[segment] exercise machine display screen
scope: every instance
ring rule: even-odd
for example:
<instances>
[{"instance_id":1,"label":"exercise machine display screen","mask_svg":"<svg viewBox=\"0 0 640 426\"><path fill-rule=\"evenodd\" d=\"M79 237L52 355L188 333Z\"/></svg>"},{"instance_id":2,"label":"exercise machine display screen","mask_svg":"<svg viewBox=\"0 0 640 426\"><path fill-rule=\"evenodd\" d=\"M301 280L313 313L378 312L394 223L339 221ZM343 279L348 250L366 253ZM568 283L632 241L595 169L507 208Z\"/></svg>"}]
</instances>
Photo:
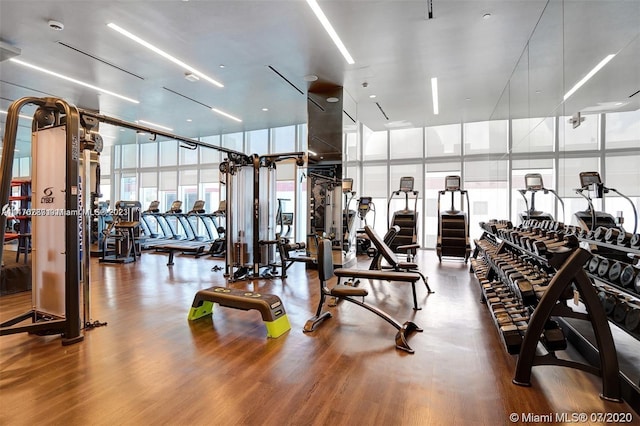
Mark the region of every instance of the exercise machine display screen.
<instances>
[{"instance_id":1,"label":"exercise machine display screen","mask_svg":"<svg viewBox=\"0 0 640 426\"><path fill-rule=\"evenodd\" d=\"M593 183L600 184L602 183L598 172L582 172L580 173L580 177L581 187L583 188L587 187Z\"/></svg>"},{"instance_id":2,"label":"exercise machine display screen","mask_svg":"<svg viewBox=\"0 0 640 426\"><path fill-rule=\"evenodd\" d=\"M525 174L525 185L527 190L534 191L543 190L543 180L541 174L537 173Z\"/></svg>"},{"instance_id":3,"label":"exercise machine display screen","mask_svg":"<svg viewBox=\"0 0 640 426\"><path fill-rule=\"evenodd\" d=\"M398 189L402 192L409 192L413 191L414 185L414 177L401 177L400 182L400 189Z\"/></svg>"},{"instance_id":4,"label":"exercise machine display screen","mask_svg":"<svg viewBox=\"0 0 640 426\"><path fill-rule=\"evenodd\" d=\"M359 205L361 206L365 206L365 208L368 208L369 204L371 203L372 199L368 197L364 197L359 200Z\"/></svg>"},{"instance_id":5,"label":"exercise machine display screen","mask_svg":"<svg viewBox=\"0 0 640 426\"><path fill-rule=\"evenodd\" d=\"M460 176L447 176L445 179L445 190L448 191L459 191L460 189L461 180Z\"/></svg>"},{"instance_id":6,"label":"exercise machine display screen","mask_svg":"<svg viewBox=\"0 0 640 426\"><path fill-rule=\"evenodd\" d=\"M343 178L342 183L342 192L345 193L351 192L353 187L353 179L351 178Z\"/></svg>"}]
</instances>

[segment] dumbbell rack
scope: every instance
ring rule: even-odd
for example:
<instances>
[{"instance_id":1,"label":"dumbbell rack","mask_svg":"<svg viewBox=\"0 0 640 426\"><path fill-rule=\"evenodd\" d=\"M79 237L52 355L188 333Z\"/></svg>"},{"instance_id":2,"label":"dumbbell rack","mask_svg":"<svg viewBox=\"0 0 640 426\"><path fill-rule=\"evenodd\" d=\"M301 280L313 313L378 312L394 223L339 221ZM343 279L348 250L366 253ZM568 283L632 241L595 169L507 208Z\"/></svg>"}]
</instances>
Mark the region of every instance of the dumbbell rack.
<instances>
[{"instance_id":1,"label":"dumbbell rack","mask_svg":"<svg viewBox=\"0 0 640 426\"><path fill-rule=\"evenodd\" d=\"M582 266L593 256L589 251L579 247L577 237L557 241L552 238L564 234L546 233L553 228L561 232L561 224L548 221L534 223L526 221L520 228L482 226L485 231L480 240L475 241L479 258L472 259L472 268L481 283L483 298L493 311L494 321L500 332L508 352L519 354L513 381L517 385L530 386L532 366L541 365L555 365L579 369L601 376L603 383L602 399L621 401L621 392L617 354L608 321L593 285ZM556 357L555 351L567 348L562 331L555 326L560 318L569 318L589 322L595 336L599 367ZM582 303L579 310L573 309L569 304L568 300L577 299L578 294ZM547 352L538 354L538 345L541 341ZM502 306L508 306L505 313Z\"/></svg>"},{"instance_id":2,"label":"dumbbell rack","mask_svg":"<svg viewBox=\"0 0 640 426\"><path fill-rule=\"evenodd\" d=\"M636 411L640 411L640 327L638 323L640 315L640 264L636 264L640 255L639 235L620 234L616 239L612 229L597 229L592 232L578 232L581 247L590 250L593 256L584 266L585 272L593 282L605 312L608 317L618 354L623 397ZM578 322L566 321L566 327L570 340L590 363L596 362L593 344L595 337Z\"/></svg>"}]
</instances>

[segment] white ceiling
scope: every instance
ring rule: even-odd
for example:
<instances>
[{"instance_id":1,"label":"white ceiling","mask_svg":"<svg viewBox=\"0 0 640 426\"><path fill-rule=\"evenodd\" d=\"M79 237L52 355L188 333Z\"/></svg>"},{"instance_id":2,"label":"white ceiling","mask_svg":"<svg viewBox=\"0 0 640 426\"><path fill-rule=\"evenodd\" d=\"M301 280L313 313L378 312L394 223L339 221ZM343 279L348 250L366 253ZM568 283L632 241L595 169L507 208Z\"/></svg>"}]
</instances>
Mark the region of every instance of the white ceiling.
<instances>
[{"instance_id":1,"label":"white ceiling","mask_svg":"<svg viewBox=\"0 0 640 426\"><path fill-rule=\"evenodd\" d=\"M92 109L127 121L146 120L171 127L177 135L194 137L279 126L306 122L308 82L302 77L314 73L320 80L345 87L345 97L352 97L358 119L373 130L412 125L419 126L486 120L510 111L512 116L537 116L557 113L569 115L604 102L624 102L615 108L639 109L640 95L628 98L640 88L640 0L580 1L502 0L433 0L434 19L426 19L426 1L318 0L356 62L348 66L304 0L158 1L85 1L0 0L0 40L22 50L19 59L139 100L137 105L5 61L0 63L0 109L6 110L11 101L24 96L58 96L84 109ZM220 89L202 80L193 83L184 79L184 70L107 28L112 21L222 82L226 86ZM567 102L562 104L562 95L608 53L619 53L609 64ZM440 115L432 114L430 77L439 78ZM241 124L214 113L207 107L215 107L241 118ZM64 23L64 31L54 31L47 26L50 18ZM505 91L510 77L514 83ZM387 121L375 102L385 111ZM291 82L287 83L274 70Z\"/></svg>"}]
</instances>

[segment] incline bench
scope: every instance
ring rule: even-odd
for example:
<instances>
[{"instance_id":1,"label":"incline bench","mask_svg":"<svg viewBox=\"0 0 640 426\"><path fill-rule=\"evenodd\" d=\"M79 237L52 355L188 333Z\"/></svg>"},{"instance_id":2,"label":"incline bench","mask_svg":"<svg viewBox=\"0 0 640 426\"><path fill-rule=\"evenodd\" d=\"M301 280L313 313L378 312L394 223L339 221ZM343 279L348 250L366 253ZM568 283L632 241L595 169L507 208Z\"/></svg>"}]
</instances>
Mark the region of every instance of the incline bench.
<instances>
[{"instance_id":1,"label":"incline bench","mask_svg":"<svg viewBox=\"0 0 640 426\"><path fill-rule=\"evenodd\" d=\"M287 317L284 306L278 296L270 294L262 294L224 287L215 286L210 288L201 290L196 293L193 303L187 318L192 321L213 314L213 304L217 302L220 306L243 310L259 310L267 330L267 337L274 338L278 338L290 329L290 324Z\"/></svg>"}]
</instances>

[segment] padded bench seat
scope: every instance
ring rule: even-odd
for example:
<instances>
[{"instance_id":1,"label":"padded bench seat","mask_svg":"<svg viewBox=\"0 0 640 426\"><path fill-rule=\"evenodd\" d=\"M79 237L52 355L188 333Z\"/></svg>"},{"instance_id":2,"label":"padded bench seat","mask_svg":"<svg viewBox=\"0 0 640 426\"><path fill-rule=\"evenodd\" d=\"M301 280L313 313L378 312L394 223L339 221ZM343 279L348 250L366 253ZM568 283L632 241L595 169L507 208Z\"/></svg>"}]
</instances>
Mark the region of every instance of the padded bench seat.
<instances>
[{"instance_id":1,"label":"padded bench seat","mask_svg":"<svg viewBox=\"0 0 640 426\"><path fill-rule=\"evenodd\" d=\"M403 272L393 271L361 269L345 268L336 268L333 273L338 277L373 279L391 281L409 282L413 283L421 279L420 274L413 272Z\"/></svg>"},{"instance_id":2,"label":"padded bench seat","mask_svg":"<svg viewBox=\"0 0 640 426\"><path fill-rule=\"evenodd\" d=\"M162 244L153 246L154 249L159 250L168 251L169 255L167 266L172 266L174 263L174 255L175 251L183 253L194 254L198 257L205 254L205 245L200 245L188 246L177 244Z\"/></svg>"}]
</instances>

